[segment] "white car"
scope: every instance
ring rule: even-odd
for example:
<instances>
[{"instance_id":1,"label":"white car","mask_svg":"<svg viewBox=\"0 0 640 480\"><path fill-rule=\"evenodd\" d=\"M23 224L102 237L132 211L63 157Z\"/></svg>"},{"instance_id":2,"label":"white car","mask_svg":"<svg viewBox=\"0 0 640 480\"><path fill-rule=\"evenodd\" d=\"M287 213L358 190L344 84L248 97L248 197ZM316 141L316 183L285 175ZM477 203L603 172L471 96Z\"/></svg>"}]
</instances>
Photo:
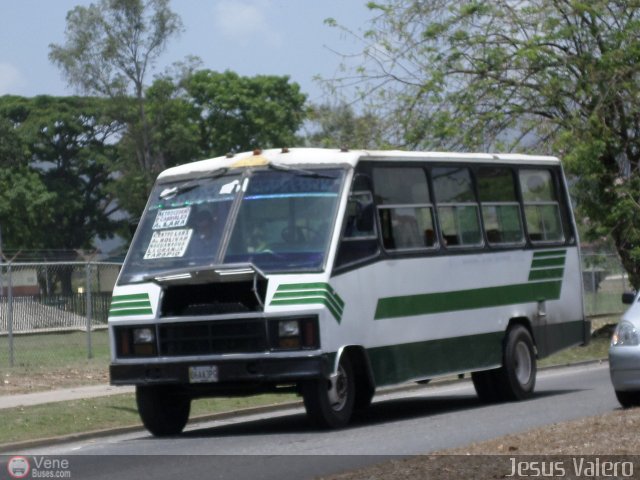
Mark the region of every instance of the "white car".
<instances>
[{"instance_id":1,"label":"white car","mask_svg":"<svg viewBox=\"0 0 640 480\"><path fill-rule=\"evenodd\" d=\"M622 295L622 302L631 305L623 315L613 334L609 350L609 363L611 379L617 398L621 405L626 408L640 405L640 292L638 293L626 293Z\"/></svg>"}]
</instances>

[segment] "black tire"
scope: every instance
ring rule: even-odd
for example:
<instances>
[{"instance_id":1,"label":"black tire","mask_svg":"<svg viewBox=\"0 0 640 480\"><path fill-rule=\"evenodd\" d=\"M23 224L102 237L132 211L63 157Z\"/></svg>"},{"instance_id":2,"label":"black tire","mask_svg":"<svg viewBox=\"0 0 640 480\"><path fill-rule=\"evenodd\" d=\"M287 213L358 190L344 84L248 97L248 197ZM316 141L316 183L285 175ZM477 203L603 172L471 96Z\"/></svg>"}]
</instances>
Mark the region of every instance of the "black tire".
<instances>
[{"instance_id":1,"label":"black tire","mask_svg":"<svg viewBox=\"0 0 640 480\"><path fill-rule=\"evenodd\" d=\"M189 418L191 401L189 397L179 392L175 388L167 386L136 386L136 401L140 417L146 429L155 436L159 437L176 435L182 432Z\"/></svg>"},{"instance_id":2,"label":"black tire","mask_svg":"<svg viewBox=\"0 0 640 480\"><path fill-rule=\"evenodd\" d=\"M476 372L471 373L474 386L479 398L483 401L491 403L496 402L522 400L530 397L533 393L535 386L537 369L535 351L532 338L528 330L520 325L516 325L508 331L504 342L502 367L498 369Z\"/></svg>"},{"instance_id":3,"label":"black tire","mask_svg":"<svg viewBox=\"0 0 640 480\"><path fill-rule=\"evenodd\" d=\"M347 425L351 418L354 408L356 389L352 365L346 353L340 360L336 380L336 401L332 402L330 398L331 381L323 378L305 381L301 385L301 390L307 414L314 424L323 428L341 428Z\"/></svg>"},{"instance_id":4,"label":"black tire","mask_svg":"<svg viewBox=\"0 0 640 480\"><path fill-rule=\"evenodd\" d=\"M535 387L537 370L535 350L532 338L528 330L521 325L516 325L508 331L503 352L503 366L498 372L495 379L502 399L507 401L522 400L531 397Z\"/></svg>"},{"instance_id":5,"label":"black tire","mask_svg":"<svg viewBox=\"0 0 640 480\"><path fill-rule=\"evenodd\" d=\"M619 402L623 408L630 408L640 406L640 391L620 391L616 390L615 393L617 398Z\"/></svg>"},{"instance_id":6,"label":"black tire","mask_svg":"<svg viewBox=\"0 0 640 480\"><path fill-rule=\"evenodd\" d=\"M496 376L499 370L490 370L486 371L472 372L471 376L475 390L480 400L487 403L493 403L501 400L501 395L496 383Z\"/></svg>"},{"instance_id":7,"label":"black tire","mask_svg":"<svg viewBox=\"0 0 640 480\"><path fill-rule=\"evenodd\" d=\"M371 405L373 398L375 394L375 388L373 388L369 382L364 379L362 381L358 381L360 380L359 376L356 376L356 387L354 403L354 410L363 410L367 408Z\"/></svg>"}]
</instances>

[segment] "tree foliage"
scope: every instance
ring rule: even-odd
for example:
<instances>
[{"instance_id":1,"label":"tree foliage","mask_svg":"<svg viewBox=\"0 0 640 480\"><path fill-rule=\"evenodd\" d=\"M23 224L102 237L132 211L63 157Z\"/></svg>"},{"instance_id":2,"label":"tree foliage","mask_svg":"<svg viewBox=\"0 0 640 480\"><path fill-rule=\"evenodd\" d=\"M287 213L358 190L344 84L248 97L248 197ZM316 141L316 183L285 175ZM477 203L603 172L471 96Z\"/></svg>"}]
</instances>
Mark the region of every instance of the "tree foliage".
<instances>
[{"instance_id":1,"label":"tree foliage","mask_svg":"<svg viewBox=\"0 0 640 480\"><path fill-rule=\"evenodd\" d=\"M151 148L152 134L146 110L145 97L146 79L158 58L165 49L170 38L182 30L181 19L169 9L169 0L100 0L95 4L91 4L87 7L77 6L67 14L66 41L64 45L50 44L49 59L61 68L70 84L80 88L85 93L116 99L128 99L121 104L122 120L127 120L130 134L136 148L136 155L141 171L145 173L149 180L166 167L161 157L154 156ZM133 105L129 98L135 99Z\"/></svg>"},{"instance_id":2,"label":"tree foliage","mask_svg":"<svg viewBox=\"0 0 640 480\"><path fill-rule=\"evenodd\" d=\"M576 176L576 199L593 235L607 235L612 238L634 285L640 287L640 115L640 4L639 0L619 1L536 0L524 2L505 0L465 0L460 2L408 0L389 0L379 3L371 2L368 6L379 13L365 39L364 59L345 80L358 84L362 95L394 120L404 147L474 150L503 149L533 150L563 155L568 171Z\"/></svg>"},{"instance_id":3,"label":"tree foliage","mask_svg":"<svg viewBox=\"0 0 640 480\"><path fill-rule=\"evenodd\" d=\"M342 103L335 106L329 104L315 105L310 107L308 115L308 133L305 139L307 145L322 148L352 148L375 149L384 148L387 144L386 133L389 127L385 121L372 112L365 112L359 115L348 103Z\"/></svg>"},{"instance_id":4,"label":"tree foliage","mask_svg":"<svg viewBox=\"0 0 640 480\"><path fill-rule=\"evenodd\" d=\"M70 250L78 248L92 248L96 235L105 238L113 235L117 224L111 217L118 208L110 191L114 178L111 167L115 162L116 149L114 145L122 128L121 124L108 115L110 103L106 100L87 97L58 98L41 96L30 99L20 97L0 96L0 123L12 140L10 149L0 148L0 164L9 166L0 170L0 215L3 231L3 242L6 249L43 249Z\"/></svg>"},{"instance_id":5,"label":"tree foliage","mask_svg":"<svg viewBox=\"0 0 640 480\"><path fill-rule=\"evenodd\" d=\"M288 146L297 143L296 133L304 121L306 95L300 92L299 84L290 82L287 76L258 75L253 77L244 77L229 71L221 73L209 70L201 70L194 73L184 80L184 97L196 110L198 118L199 136L201 152L207 157L257 148Z\"/></svg>"}]
</instances>

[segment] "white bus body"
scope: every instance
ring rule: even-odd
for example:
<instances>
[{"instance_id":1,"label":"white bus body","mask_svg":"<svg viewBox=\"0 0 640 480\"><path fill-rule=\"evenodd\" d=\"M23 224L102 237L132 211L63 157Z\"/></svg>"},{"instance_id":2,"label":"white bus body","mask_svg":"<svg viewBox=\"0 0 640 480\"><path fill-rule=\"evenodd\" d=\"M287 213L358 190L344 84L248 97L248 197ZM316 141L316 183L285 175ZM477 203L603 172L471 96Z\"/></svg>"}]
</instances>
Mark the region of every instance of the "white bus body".
<instances>
[{"instance_id":1,"label":"white bus body","mask_svg":"<svg viewBox=\"0 0 640 480\"><path fill-rule=\"evenodd\" d=\"M488 401L521 399L533 394L537 359L589 339L589 323L584 319L578 239L561 164L557 158L539 156L304 149L254 151L171 168L160 175L137 230L114 292L109 320L111 344L111 383L136 385L138 407L145 426L156 435L178 434L187 422L191 398L251 394L290 387L301 393L309 416L322 426L337 427L347 424L354 409L367 407L377 387L470 372L479 397Z\"/></svg>"}]
</instances>

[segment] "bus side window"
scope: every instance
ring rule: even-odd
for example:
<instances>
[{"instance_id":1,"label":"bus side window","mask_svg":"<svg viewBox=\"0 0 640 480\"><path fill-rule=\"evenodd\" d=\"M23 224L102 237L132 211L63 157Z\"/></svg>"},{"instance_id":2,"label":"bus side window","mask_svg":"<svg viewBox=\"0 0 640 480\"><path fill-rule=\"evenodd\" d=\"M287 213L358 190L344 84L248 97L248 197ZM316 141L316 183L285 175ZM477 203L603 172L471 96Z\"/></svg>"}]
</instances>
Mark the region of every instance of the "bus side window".
<instances>
[{"instance_id":1,"label":"bus side window","mask_svg":"<svg viewBox=\"0 0 640 480\"><path fill-rule=\"evenodd\" d=\"M517 196L513 173L511 169L504 167L487 167L479 167L476 171L476 176L481 206L481 210L488 243L493 246L521 245L525 242L520 206Z\"/></svg>"},{"instance_id":2,"label":"bus side window","mask_svg":"<svg viewBox=\"0 0 640 480\"><path fill-rule=\"evenodd\" d=\"M470 171L465 167L438 167L431 169L440 227L446 247L460 247L483 246L483 241L482 233L480 228L479 207L474 194Z\"/></svg>"},{"instance_id":3,"label":"bus side window","mask_svg":"<svg viewBox=\"0 0 640 480\"><path fill-rule=\"evenodd\" d=\"M374 209L373 196L371 191L351 191L348 202L342 238L341 238L336 261L336 267L347 265L375 256L378 252L378 241L374 215Z\"/></svg>"},{"instance_id":4,"label":"bus side window","mask_svg":"<svg viewBox=\"0 0 640 480\"><path fill-rule=\"evenodd\" d=\"M552 174L549 170L537 169L521 169L519 173L520 184L523 198L525 218L529 238L532 243L551 243L564 242L564 235L559 204L554 186Z\"/></svg>"},{"instance_id":5,"label":"bus side window","mask_svg":"<svg viewBox=\"0 0 640 480\"><path fill-rule=\"evenodd\" d=\"M437 247L434 223L433 210L429 193L429 189L425 169L418 167L392 167L382 166L373 168L374 188L378 205L378 212L382 233L383 247L388 251L414 250Z\"/></svg>"}]
</instances>

